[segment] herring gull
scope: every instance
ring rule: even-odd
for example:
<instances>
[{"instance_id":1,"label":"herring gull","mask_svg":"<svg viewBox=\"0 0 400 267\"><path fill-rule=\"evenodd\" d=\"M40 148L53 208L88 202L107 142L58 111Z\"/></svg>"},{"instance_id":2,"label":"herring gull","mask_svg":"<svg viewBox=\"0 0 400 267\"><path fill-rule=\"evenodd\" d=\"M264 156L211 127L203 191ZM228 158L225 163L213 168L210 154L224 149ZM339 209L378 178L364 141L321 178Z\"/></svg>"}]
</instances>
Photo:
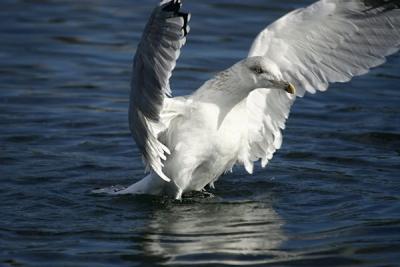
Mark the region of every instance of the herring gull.
<instances>
[{"instance_id":1,"label":"herring gull","mask_svg":"<svg viewBox=\"0 0 400 267\"><path fill-rule=\"evenodd\" d=\"M370 69L384 63L385 57L395 53L400 49L400 0L321 0L305 8L294 10L265 28L255 39L250 50L248 57L216 75L205 83L191 95L172 98L169 80L189 30L190 15L179 11L182 5L181 0L162 0L154 10L145 29L134 58L129 111L130 130L147 166L148 175L138 182L113 194L165 194L180 200L183 193L202 190L208 185L213 188L216 180L236 164L243 164L248 173L252 174L254 162L261 161L262 168L266 166L282 143L282 133L292 105L296 97L303 97L306 92L313 93L326 90L330 83L349 81L353 77L367 73Z\"/></svg>"}]
</instances>

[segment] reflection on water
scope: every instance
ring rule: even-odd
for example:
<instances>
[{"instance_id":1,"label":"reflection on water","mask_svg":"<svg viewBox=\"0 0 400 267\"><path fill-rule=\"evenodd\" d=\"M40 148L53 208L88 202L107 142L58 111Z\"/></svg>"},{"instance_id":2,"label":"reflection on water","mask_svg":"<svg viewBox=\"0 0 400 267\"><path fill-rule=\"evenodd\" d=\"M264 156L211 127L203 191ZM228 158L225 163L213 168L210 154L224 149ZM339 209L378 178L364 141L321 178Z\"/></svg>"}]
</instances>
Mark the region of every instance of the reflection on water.
<instances>
[{"instance_id":1,"label":"reflection on water","mask_svg":"<svg viewBox=\"0 0 400 267\"><path fill-rule=\"evenodd\" d=\"M239 265L251 263L255 264L270 261L281 254L278 249L286 239L282 229L283 221L268 203L247 202L229 203L211 201L192 205L178 205L174 203L161 210L155 212L146 232L144 247L145 253L159 256L168 259L168 263L179 264L205 264L222 263Z\"/></svg>"}]
</instances>

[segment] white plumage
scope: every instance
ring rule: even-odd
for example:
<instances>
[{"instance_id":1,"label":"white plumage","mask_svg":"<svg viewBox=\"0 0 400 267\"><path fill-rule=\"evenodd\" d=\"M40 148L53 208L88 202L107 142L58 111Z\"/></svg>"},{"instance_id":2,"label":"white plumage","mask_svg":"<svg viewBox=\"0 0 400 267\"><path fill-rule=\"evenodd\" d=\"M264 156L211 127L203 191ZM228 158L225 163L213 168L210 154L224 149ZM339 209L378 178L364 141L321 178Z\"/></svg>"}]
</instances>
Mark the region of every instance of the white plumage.
<instances>
[{"instance_id":1,"label":"white plumage","mask_svg":"<svg viewBox=\"0 0 400 267\"><path fill-rule=\"evenodd\" d=\"M322 0L306 8L295 10L273 23L258 35L253 44L248 57L218 74L191 95L183 97L170 98L169 79L189 29L188 25L189 15L180 12L181 0L163 0L155 9L146 27L134 60L130 106L130 126L133 136L147 163L150 173L139 182L114 194L167 194L179 199L185 192L202 190L207 185L214 186L214 182L225 172L231 170L235 164L242 164L250 174L253 170L253 162L260 160L264 168L282 144L282 131L295 98L294 87L298 88L296 95L301 97L307 92L325 91L332 82L347 82L353 77L367 73L369 69L385 62L385 57L398 51L400 47L400 1L374 0Z\"/></svg>"}]
</instances>

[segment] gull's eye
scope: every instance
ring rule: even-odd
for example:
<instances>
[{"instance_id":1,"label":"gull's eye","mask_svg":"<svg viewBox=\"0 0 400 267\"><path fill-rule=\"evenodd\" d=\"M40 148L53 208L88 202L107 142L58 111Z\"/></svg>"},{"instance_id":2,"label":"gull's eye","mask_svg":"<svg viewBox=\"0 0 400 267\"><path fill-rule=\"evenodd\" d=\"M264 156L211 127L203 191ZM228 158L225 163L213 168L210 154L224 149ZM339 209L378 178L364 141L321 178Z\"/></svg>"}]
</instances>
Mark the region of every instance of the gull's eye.
<instances>
[{"instance_id":1,"label":"gull's eye","mask_svg":"<svg viewBox=\"0 0 400 267\"><path fill-rule=\"evenodd\" d=\"M255 67L251 69L253 70L252 71L256 73L257 74L262 74L263 72L262 68L260 67Z\"/></svg>"}]
</instances>

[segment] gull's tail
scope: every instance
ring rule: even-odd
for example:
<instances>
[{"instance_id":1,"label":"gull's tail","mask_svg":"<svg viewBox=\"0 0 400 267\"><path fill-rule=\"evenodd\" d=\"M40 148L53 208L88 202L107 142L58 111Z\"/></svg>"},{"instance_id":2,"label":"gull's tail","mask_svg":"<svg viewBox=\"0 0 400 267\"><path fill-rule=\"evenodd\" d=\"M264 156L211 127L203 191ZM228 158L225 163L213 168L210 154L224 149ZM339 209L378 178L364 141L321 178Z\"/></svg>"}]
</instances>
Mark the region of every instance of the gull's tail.
<instances>
[{"instance_id":1,"label":"gull's tail","mask_svg":"<svg viewBox=\"0 0 400 267\"><path fill-rule=\"evenodd\" d=\"M92 193L97 194L123 195L128 194L138 195L142 194L153 195L158 195L163 194L165 181L161 180L155 173L151 173L145 177L141 180L129 186L130 187L113 186L105 188L93 190Z\"/></svg>"}]
</instances>

